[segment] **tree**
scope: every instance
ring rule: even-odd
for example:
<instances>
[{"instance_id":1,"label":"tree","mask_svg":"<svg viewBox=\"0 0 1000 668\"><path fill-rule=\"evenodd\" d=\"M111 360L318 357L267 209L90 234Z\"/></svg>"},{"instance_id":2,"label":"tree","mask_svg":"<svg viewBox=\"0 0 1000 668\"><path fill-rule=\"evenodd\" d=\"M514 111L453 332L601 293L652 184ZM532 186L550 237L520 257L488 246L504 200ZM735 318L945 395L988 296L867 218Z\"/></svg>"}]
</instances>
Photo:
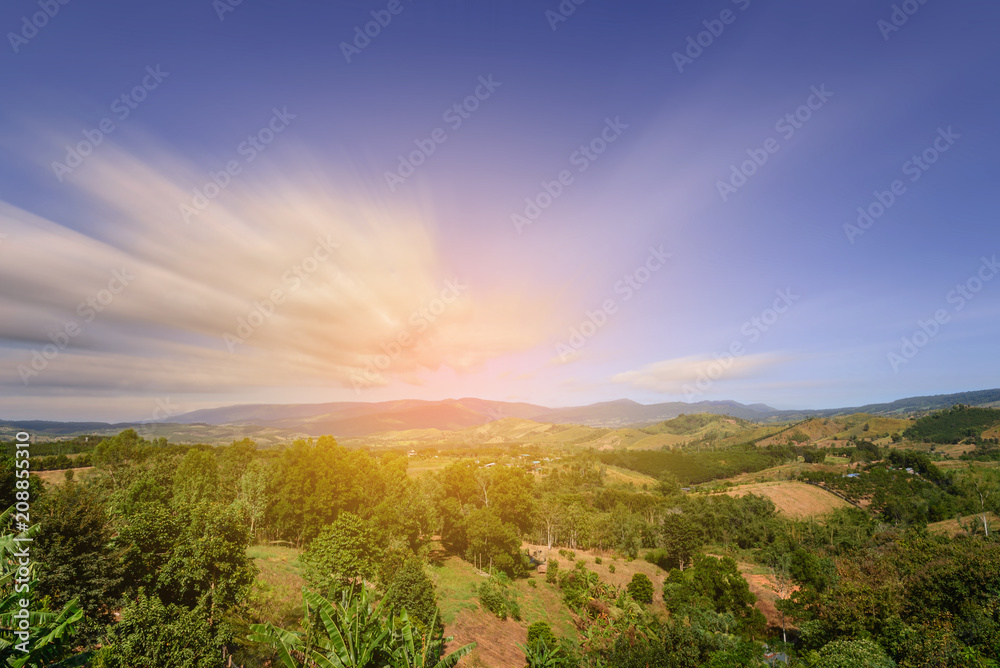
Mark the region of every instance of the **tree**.
<instances>
[{"instance_id":1,"label":"tree","mask_svg":"<svg viewBox=\"0 0 1000 668\"><path fill-rule=\"evenodd\" d=\"M895 668L896 664L888 657L883 649L877 643L863 638L862 640L845 640L830 642L819 651L820 660L815 664L816 668Z\"/></svg>"},{"instance_id":2,"label":"tree","mask_svg":"<svg viewBox=\"0 0 1000 668\"><path fill-rule=\"evenodd\" d=\"M130 428L123 431L110 439L105 439L98 444L94 451L93 460L97 467L107 472L111 477L114 487L118 488L128 482L122 477L134 464L142 459L148 446L148 442L141 438L135 430Z\"/></svg>"},{"instance_id":3,"label":"tree","mask_svg":"<svg viewBox=\"0 0 1000 668\"><path fill-rule=\"evenodd\" d=\"M269 503L269 498L267 493L268 479L268 471L265 463L261 460L255 459L248 464L237 484L235 504L246 516L250 523L249 530L252 540L256 536L259 525L264 519Z\"/></svg>"},{"instance_id":4,"label":"tree","mask_svg":"<svg viewBox=\"0 0 1000 668\"><path fill-rule=\"evenodd\" d=\"M212 624L204 602L192 609L182 606L164 604L157 596L147 596L144 591L139 591L136 597L127 604L121 613L121 621L111 629L108 646L99 654L104 663L111 668L223 668L221 648L233 638L229 627Z\"/></svg>"},{"instance_id":5,"label":"tree","mask_svg":"<svg viewBox=\"0 0 1000 668\"><path fill-rule=\"evenodd\" d=\"M238 512L229 507L204 502L191 507L178 518L181 531L157 580L157 592L165 603L176 603L191 608L206 600L210 625L217 607L226 612L246 597L257 573L256 567L246 553L249 542L249 533Z\"/></svg>"},{"instance_id":6,"label":"tree","mask_svg":"<svg viewBox=\"0 0 1000 668\"><path fill-rule=\"evenodd\" d=\"M702 543L700 533L695 525L687 515L679 514L668 514L663 519L659 532L659 538L665 560L665 564L659 564L667 570L674 568L684 569L690 562Z\"/></svg>"},{"instance_id":7,"label":"tree","mask_svg":"<svg viewBox=\"0 0 1000 668\"><path fill-rule=\"evenodd\" d=\"M472 511L466 519L466 531L468 538L468 546L465 559L478 565L482 568L498 569L510 576L520 575L523 571L520 555L521 540L514 526L503 522L491 508L483 508Z\"/></svg>"},{"instance_id":8,"label":"tree","mask_svg":"<svg viewBox=\"0 0 1000 668\"><path fill-rule=\"evenodd\" d=\"M641 603L651 604L653 599L654 591L654 586L648 576L642 573L635 573L626 588L627 592L631 595L634 600Z\"/></svg>"},{"instance_id":9,"label":"tree","mask_svg":"<svg viewBox=\"0 0 1000 668\"><path fill-rule=\"evenodd\" d=\"M37 593L51 597L54 604L61 606L74 599L78 600L87 617L85 628L114 622L115 602L121 591L123 580L118 556L111 546L111 533L104 508L95 490L80 483L68 482L46 493L39 504L40 528L33 547L34 558L39 565Z\"/></svg>"},{"instance_id":10,"label":"tree","mask_svg":"<svg viewBox=\"0 0 1000 668\"><path fill-rule=\"evenodd\" d=\"M664 471L658 476L657 491L661 494L668 497L681 494L681 487L680 483L675 475L668 471Z\"/></svg>"},{"instance_id":11,"label":"tree","mask_svg":"<svg viewBox=\"0 0 1000 668\"><path fill-rule=\"evenodd\" d=\"M317 538L311 542L300 558L306 568L306 580L324 593L335 592L360 580L373 580L378 572L376 566L380 559L380 550L376 540L376 529L353 513L344 512L331 524L323 528Z\"/></svg>"},{"instance_id":12,"label":"tree","mask_svg":"<svg viewBox=\"0 0 1000 668\"><path fill-rule=\"evenodd\" d=\"M44 599L41 609L35 607L29 610L27 620L22 617L24 593L17 591L17 586L26 586L29 590L38 585L37 580L23 581L23 574L19 574L19 562L25 555L25 546L38 535L40 525L36 524L16 535L4 531L0 536L0 663L13 668L44 666L83 665L89 656L89 652L81 653L75 649L77 628L85 614L75 598L56 611L51 610ZM8 527L15 514L13 505L0 515L0 527ZM35 565L27 566L30 578L34 575ZM26 634L22 624L26 620L31 632ZM16 582L15 577L21 578L21 582Z\"/></svg>"},{"instance_id":13,"label":"tree","mask_svg":"<svg viewBox=\"0 0 1000 668\"><path fill-rule=\"evenodd\" d=\"M414 557L406 561L390 583L386 597L386 606L391 613L398 615L404 610L408 612L410 619L416 623L422 632L426 632L432 623L438 616L438 612L434 584L425 572L423 562Z\"/></svg>"},{"instance_id":14,"label":"tree","mask_svg":"<svg viewBox=\"0 0 1000 668\"><path fill-rule=\"evenodd\" d=\"M219 475L218 464L212 453L196 449L190 449L178 465L174 481L173 498L176 503L185 504L194 504L204 501L215 501L219 491Z\"/></svg>"},{"instance_id":15,"label":"tree","mask_svg":"<svg viewBox=\"0 0 1000 668\"><path fill-rule=\"evenodd\" d=\"M255 457L257 445L250 437L239 440L234 440L231 445L218 449L219 493L219 499L225 502L229 502L236 498L239 492L241 480L249 466L256 461Z\"/></svg>"},{"instance_id":16,"label":"tree","mask_svg":"<svg viewBox=\"0 0 1000 668\"><path fill-rule=\"evenodd\" d=\"M531 475L523 469L505 466L489 469L489 474L492 479L492 488L490 496L491 507L504 522L513 525L519 532L524 533L530 529L535 512L533 492L534 481Z\"/></svg>"},{"instance_id":17,"label":"tree","mask_svg":"<svg viewBox=\"0 0 1000 668\"><path fill-rule=\"evenodd\" d=\"M682 572L678 570L671 571L664 585L664 601L668 609L676 613L699 607L711 609L718 613L732 613L737 620L741 630L752 636L763 631L766 621L761 612L754 607L756 600L747 583L740 573L735 560L730 557L717 558L705 555L697 555L690 569Z\"/></svg>"}]
</instances>

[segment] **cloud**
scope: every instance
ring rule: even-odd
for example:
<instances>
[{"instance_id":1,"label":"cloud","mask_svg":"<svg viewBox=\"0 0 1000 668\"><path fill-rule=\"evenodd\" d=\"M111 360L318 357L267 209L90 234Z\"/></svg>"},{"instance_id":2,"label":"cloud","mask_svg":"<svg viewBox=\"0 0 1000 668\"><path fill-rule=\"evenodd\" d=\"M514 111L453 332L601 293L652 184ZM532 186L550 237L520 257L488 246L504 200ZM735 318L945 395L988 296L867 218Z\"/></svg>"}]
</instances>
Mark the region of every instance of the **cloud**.
<instances>
[{"instance_id":1,"label":"cloud","mask_svg":"<svg viewBox=\"0 0 1000 668\"><path fill-rule=\"evenodd\" d=\"M447 367L463 373L477 369L488 360L535 346L550 334L551 307L537 291L521 293L498 285L468 283L452 271L440 253L431 212L375 200L345 180L326 176L304 154L283 172L256 162L186 223L180 205L192 206L195 188L203 189L207 176L167 153L150 148L142 158L107 143L66 180L81 202L72 219L63 225L0 201L0 306L6 315L0 325L0 392L51 394L72 390L97 394L111 390L214 393L250 387L297 386L346 387L379 360L377 385L399 380L417 383L422 372Z\"/></svg>"},{"instance_id":2,"label":"cloud","mask_svg":"<svg viewBox=\"0 0 1000 668\"><path fill-rule=\"evenodd\" d=\"M656 362L637 369L617 374L611 378L613 382L625 384L637 389L666 394L685 394L685 388L695 387L699 390L703 391L716 382L762 376L773 367L790 361L794 358L789 355L770 353L761 353L721 359L709 356L688 356ZM697 386L700 379L702 386Z\"/></svg>"}]
</instances>

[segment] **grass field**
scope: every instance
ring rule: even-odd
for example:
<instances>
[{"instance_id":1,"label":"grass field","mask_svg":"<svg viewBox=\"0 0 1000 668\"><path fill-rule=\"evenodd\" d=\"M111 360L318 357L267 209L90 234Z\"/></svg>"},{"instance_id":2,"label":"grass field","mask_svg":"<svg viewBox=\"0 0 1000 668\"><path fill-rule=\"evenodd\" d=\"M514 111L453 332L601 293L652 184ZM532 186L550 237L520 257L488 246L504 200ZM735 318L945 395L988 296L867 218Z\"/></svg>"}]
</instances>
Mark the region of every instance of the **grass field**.
<instances>
[{"instance_id":1,"label":"grass field","mask_svg":"<svg viewBox=\"0 0 1000 668\"><path fill-rule=\"evenodd\" d=\"M72 470L74 473L74 480L80 480L96 472L95 467L81 467L83 468L63 469L32 472L39 477L45 484L54 485L62 484L65 480L65 475L67 470Z\"/></svg>"},{"instance_id":2,"label":"grass field","mask_svg":"<svg viewBox=\"0 0 1000 668\"><path fill-rule=\"evenodd\" d=\"M942 534L953 537L966 532L957 519L951 519L929 524L927 527L929 531ZM978 531L982 530L981 520L978 515L973 515L962 518L961 524L967 526L974 523ZM988 519L991 535L993 531L1000 531L1000 517L994 513L988 513Z\"/></svg>"},{"instance_id":3,"label":"grass field","mask_svg":"<svg viewBox=\"0 0 1000 668\"><path fill-rule=\"evenodd\" d=\"M248 605L259 622L270 622L280 627L289 629L296 628L303 616L302 599L302 588L304 584L301 567L297 560L302 550L288 547L264 545L250 546L246 552L260 571L249 597Z\"/></svg>"},{"instance_id":4,"label":"grass field","mask_svg":"<svg viewBox=\"0 0 1000 668\"><path fill-rule=\"evenodd\" d=\"M638 472L623 468L614 466L607 466L606 471L607 481L611 483L620 482L618 483L630 484L640 488L644 485L648 485L652 489L659 483L656 479L650 476L642 474Z\"/></svg>"},{"instance_id":5,"label":"grass field","mask_svg":"<svg viewBox=\"0 0 1000 668\"><path fill-rule=\"evenodd\" d=\"M779 512L795 519L821 516L841 507L850 506L846 501L818 487L797 481L785 481L743 485L726 492L732 496L740 496L751 493L765 496L773 501Z\"/></svg>"}]
</instances>

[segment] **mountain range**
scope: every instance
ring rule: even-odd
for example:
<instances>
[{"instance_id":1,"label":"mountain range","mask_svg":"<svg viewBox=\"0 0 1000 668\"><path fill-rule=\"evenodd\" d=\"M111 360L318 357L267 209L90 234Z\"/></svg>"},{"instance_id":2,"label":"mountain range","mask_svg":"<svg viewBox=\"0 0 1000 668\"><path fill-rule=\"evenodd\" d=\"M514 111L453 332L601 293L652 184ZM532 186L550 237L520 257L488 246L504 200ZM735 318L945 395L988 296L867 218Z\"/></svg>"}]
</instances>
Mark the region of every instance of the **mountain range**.
<instances>
[{"instance_id":1,"label":"mountain range","mask_svg":"<svg viewBox=\"0 0 1000 668\"><path fill-rule=\"evenodd\" d=\"M947 408L959 403L979 406L1000 405L1000 388L959 393L905 398L892 402L842 408L802 410L779 410L763 404L743 404L735 401L669 402L646 405L625 399L576 407L553 408L527 403L518 403L469 398L436 401L404 400L381 402L337 402L317 404L250 404L198 410L171 417L160 423L125 423L26 421L0 421L0 435L17 428L53 436L65 436L82 433L106 433L137 426L162 431L172 425L198 425L221 437L230 430L238 433L237 427L263 429L278 439L294 434L315 436L330 434L342 438L358 437L381 432L421 429L459 430L482 425L505 418L519 418L541 423L581 425L608 428L651 425L683 414L704 413L727 415L757 422L775 422L860 413L879 415L904 415Z\"/></svg>"}]
</instances>

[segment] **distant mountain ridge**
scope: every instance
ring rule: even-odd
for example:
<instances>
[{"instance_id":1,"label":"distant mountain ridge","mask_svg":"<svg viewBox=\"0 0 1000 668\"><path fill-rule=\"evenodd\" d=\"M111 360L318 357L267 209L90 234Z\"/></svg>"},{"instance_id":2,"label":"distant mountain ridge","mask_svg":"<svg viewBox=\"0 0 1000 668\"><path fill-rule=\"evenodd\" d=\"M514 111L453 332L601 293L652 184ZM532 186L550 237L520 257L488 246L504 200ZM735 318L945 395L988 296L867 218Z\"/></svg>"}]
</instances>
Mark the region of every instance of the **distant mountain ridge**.
<instances>
[{"instance_id":1,"label":"distant mountain ridge","mask_svg":"<svg viewBox=\"0 0 1000 668\"><path fill-rule=\"evenodd\" d=\"M858 413L894 415L949 408L956 404L983 406L1000 402L1000 388L949 394L905 398L891 402L844 408L797 410L778 410L761 403L747 405L734 401L670 402L647 405L624 399L576 407L552 408L528 403L494 401L475 398L450 399L441 401L401 400L382 402L334 402L318 404L248 404L198 410L166 419L161 425L247 426L266 427L277 433L291 433L315 436L330 434L340 438L358 437L381 432L429 429L456 431L482 425L505 418L517 418L552 424L573 424L604 428L651 425L686 414L709 413L759 422L784 421ZM55 436L83 433L105 433L110 430L137 427L142 423L63 422L30 420L20 421L0 421L0 432L18 428Z\"/></svg>"}]
</instances>

